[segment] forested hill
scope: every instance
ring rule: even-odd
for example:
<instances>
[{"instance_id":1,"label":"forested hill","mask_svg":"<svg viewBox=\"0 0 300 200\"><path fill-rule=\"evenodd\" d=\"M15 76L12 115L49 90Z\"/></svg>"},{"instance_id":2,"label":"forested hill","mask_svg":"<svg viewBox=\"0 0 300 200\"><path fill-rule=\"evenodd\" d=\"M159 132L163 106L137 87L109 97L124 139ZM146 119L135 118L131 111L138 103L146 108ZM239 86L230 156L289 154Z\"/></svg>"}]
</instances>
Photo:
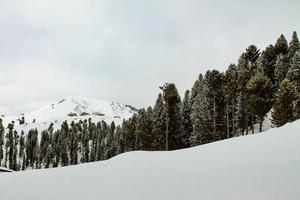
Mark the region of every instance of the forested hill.
<instances>
[{"instance_id":1,"label":"forested hill","mask_svg":"<svg viewBox=\"0 0 300 200\"><path fill-rule=\"evenodd\" d=\"M6 130L0 122L0 164L15 170L37 168L64 166L107 159L124 152L139 150L169 150L180 149L212 142L242 135L253 134L258 126L258 131L262 131L262 124L267 114L270 113L272 124L276 128L300 118L300 46L296 31L294 32L289 43L282 34L275 43L262 50L251 44L240 56L238 61L229 65L226 71L211 70L200 74L190 91L186 91L184 96L181 100L174 83L167 83L161 87L162 91L158 96L154 106L146 109L141 109L131 117L123 121L122 125L109 124L105 121L81 120L69 123L63 122L60 129L55 130L52 123L46 130L41 132L36 129L32 129L27 132L16 132L13 122L9 124Z\"/></svg>"},{"instance_id":2,"label":"forested hill","mask_svg":"<svg viewBox=\"0 0 300 200\"><path fill-rule=\"evenodd\" d=\"M150 200L164 200L168 199L177 200L197 200L201 199L210 200L284 200L299 200L300 194L300 175L299 171L300 161L300 120L281 127L269 130L265 133L230 139L182 150L166 152L136 152L124 153L109 160L79 165L46 170L35 170L23 172L0 174L1 199L8 200L12 199L35 200L39 199L48 200L93 200L98 199L113 200L122 199L139 200L143 199Z\"/></svg>"}]
</instances>

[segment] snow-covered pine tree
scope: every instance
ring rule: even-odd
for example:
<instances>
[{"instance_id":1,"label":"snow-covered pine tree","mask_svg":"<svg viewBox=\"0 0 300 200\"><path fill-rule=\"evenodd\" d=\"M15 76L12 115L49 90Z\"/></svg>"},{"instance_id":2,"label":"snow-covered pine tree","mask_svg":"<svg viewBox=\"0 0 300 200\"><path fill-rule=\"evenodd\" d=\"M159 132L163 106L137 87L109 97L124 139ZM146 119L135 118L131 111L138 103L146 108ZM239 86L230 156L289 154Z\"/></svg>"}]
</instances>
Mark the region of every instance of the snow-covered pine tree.
<instances>
[{"instance_id":1,"label":"snow-covered pine tree","mask_svg":"<svg viewBox=\"0 0 300 200\"><path fill-rule=\"evenodd\" d=\"M13 162L14 146L14 135L13 131L14 127L14 122L8 124L8 131L6 135L6 153L5 166L7 166L7 160L8 158L9 166L8 164L9 168L9 169L13 169Z\"/></svg>"},{"instance_id":2,"label":"snow-covered pine tree","mask_svg":"<svg viewBox=\"0 0 300 200\"><path fill-rule=\"evenodd\" d=\"M191 113L190 92L191 91L187 90L184 95L181 111L182 120L181 125L182 123L182 148L185 148L190 147L190 141L189 139L193 130L193 128L191 118Z\"/></svg>"},{"instance_id":3,"label":"snow-covered pine tree","mask_svg":"<svg viewBox=\"0 0 300 200\"><path fill-rule=\"evenodd\" d=\"M164 150L165 148L165 139L166 121L166 116L165 107L162 95L163 94L159 93L154 107L153 110L153 142L154 144L153 145L156 150Z\"/></svg>"},{"instance_id":4,"label":"snow-covered pine tree","mask_svg":"<svg viewBox=\"0 0 300 200\"><path fill-rule=\"evenodd\" d=\"M14 132L14 136L13 140L14 138L13 153L13 159L12 168L14 171L18 171L20 170L20 166L18 162L18 152L19 140L19 136L17 131L15 129Z\"/></svg>"},{"instance_id":5,"label":"snow-covered pine tree","mask_svg":"<svg viewBox=\"0 0 300 200\"><path fill-rule=\"evenodd\" d=\"M193 130L189 139L190 141L191 146L194 146L207 143L211 141L212 141L211 134L212 129L212 125L211 116L209 108L209 104L207 96L208 89L205 83L204 82L202 75L198 80L197 87L193 87L193 90L197 90L196 94L198 95L193 98L193 103L191 106L191 118L193 129Z\"/></svg>"},{"instance_id":6,"label":"snow-covered pine tree","mask_svg":"<svg viewBox=\"0 0 300 200\"><path fill-rule=\"evenodd\" d=\"M236 107L237 101L236 103L237 95L237 91L238 87L237 83L238 79L238 73L237 66L234 64L230 64L232 65L229 65L228 69L225 73L225 84L224 88L225 98L225 102L226 116L225 114L226 122L226 128L227 138L229 138L235 135L236 133L236 121L235 123L236 116L235 118Z\"/></svg>"},{"instance_id":7,"label":"snow-covered pine tree","mask_svg":"<svg viewBox=\"0 0 300 200\"><path fill-rule=\"evenodd\" d=\"M279 87L279 89L275 95L275 101L273 106L272 115L272 122L274 126L279 127L284 125L285 124L294 120L294 114L295 108L294 106L296 101L299 100L299 94L294 84L287 79L284 79L281 83Z\"/></svg>"},{"instance_id":8,"label":"snow-covered pine tree","mask_svg":"<svg viewBox=\"0 0 300 200\"><path fill-rule=\"evenodd\" d=\"M300 45L299 40L297 34L297 33L295 30L292 35L292 38L289 44L288 53L288 58L291 59L293 58L295 53L300 50Z\"/></svg>"},{"instance_id":9,"label":"snow-covered pine tree","mask_svg":"<svg viewBox=\"0 0 300 200\"><path fill-rule=\"evenodd\" d=\"M22 170L25 170L25 158L24 160L25 151L24 153L25 147L25 134L23 130L21 131L19 146L19 163L21 167Z\"/></svg>"}]
</instances>

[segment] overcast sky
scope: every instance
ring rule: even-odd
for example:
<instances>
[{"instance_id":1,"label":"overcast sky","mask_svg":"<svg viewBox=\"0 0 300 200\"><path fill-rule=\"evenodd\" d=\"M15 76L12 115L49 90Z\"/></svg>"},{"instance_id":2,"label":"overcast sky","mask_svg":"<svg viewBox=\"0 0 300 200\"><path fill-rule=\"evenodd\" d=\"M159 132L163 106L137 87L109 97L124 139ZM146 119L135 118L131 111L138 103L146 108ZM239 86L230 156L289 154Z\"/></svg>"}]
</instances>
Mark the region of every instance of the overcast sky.
<instances>
[{"instance_id":1,"label":"overcast sky","mask_svg":"<svg viewBox=\"0 0 300 200\"><path fill-rule=\"evenodd\" d=\"M264 49L268 44L275 42L279 35L283 32L289 41L293 30L300 31L300 5L299 0L287 0L283 1L271 0L267 1L259 0L246 1L236 0L219 1L205 0L154 0L148 1L136 0L0 0L0 109L0 113L15 114L26 112L68 96L78 95L117 101L139 107L153 105L159 91L158 87L165 82L175 82L181 94L187 89L191 88L199 73L212 68L223 70L232 62L236 62L239 56L249 44L256 44L260 49Z\"/></svg>"}]
</instances>

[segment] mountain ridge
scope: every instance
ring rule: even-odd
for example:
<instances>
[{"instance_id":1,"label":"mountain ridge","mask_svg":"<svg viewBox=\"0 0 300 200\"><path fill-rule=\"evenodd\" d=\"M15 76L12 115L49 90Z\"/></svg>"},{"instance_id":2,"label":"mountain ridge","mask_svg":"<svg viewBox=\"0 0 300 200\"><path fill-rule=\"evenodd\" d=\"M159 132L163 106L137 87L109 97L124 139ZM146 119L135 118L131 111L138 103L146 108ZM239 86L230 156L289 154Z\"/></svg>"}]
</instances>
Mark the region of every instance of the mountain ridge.
<instances>
[{"instance_id":1,"label":"mountain ridge","mask_svg":"<svg viewBox=\"0 0 300 200\"><path fill-rule=\"evenodd\" d=\"M15 122L15 126L16 130L28 130L32 128L37 128L40 130L46 129L50 124L50 123L54 123L54 128L59 128L61 124L65 120L69 122L73 121L77 121L86 119L91 118L93 122L103 120L110 124L113 120L117 124L121 124L122 121L131 117L137 110L137 109L132 106L119 103L115 101L110 101L87 97L79 96L69 96L53 103L42 107L27 113L19 114L21 115L3 117L4 125L6 126L13 121Z\"/></svg>"}]
</instances>

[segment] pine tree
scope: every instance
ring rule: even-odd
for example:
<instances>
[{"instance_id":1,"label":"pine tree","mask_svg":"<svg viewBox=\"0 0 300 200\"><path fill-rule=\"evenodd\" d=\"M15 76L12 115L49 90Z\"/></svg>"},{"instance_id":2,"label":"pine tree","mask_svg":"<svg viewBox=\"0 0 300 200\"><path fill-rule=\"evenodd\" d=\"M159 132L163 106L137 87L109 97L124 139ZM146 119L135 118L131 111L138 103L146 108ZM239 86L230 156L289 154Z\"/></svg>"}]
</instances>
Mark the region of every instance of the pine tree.
<instances>
[{"instance_id":1,"label":"pine tree","mask_svg":"<svg viewBox=\"0 0 300 200\"><path fill-rule=\"evenodd\" d=\"M246 54L248 53L243 53L240 57L238 63L238 81L237 104L236 113L235 115L239 131L243 134L246 132L247 135L248 133L249 121L250 112L249 114L249 107L247 99L246 86L246 85L252 76L256 73L258 69L258 65L255 59L258 55L254 54L256 56L250 56ZM249 59L250 57L251 61Z\"/></svg>"},{"instance_id":2,"label":"pine tree","mask_svg":"<svg viewBox=\"0 0 300 200\"><path fill-rule=\"evenodd\" d=\"M58 166L60 162L61 155L60 144L60 130L56 130L53 136L52 142L53 156L53 167L58 167Z\"/></svg>"},{"instance_id":3,"label":"pine tree","mask_svg":"<svg viewBox=\"0 0 300 200\"><path fill-rule=\"evenodd\" d=\"M231 64L228 68L228 69L225 73L225 84L224 88L226 109L226 117L225 115L226 121L226 126L227 138L234 136L236 133L236 121L235 123L236 117L235 118L236 106L237 93L238 85L238 72L237 67L235 64Z\"/></svg>"},{"instance_id":4,"label":"pine tree","mask_svg":"<svg viewBox=\"0 0 300 200\"><path fill-rule=\"evenodd\" d=\"M256 75L251 78L247 84L246 89L247 87L248 100L250 108L252 119L252 135L254 132L254 121L256 117L258 117L260 126L259 127L261 133L262 129L262 123L266 114L271 109L272 103L272 90L273 92L272 84L269 78L260 73L257 73Z\"/></svg>"},{"instance_id":5,"label":"pine tree","mask_svg":"<svg viewBox=\"0 0 300 200\"><path fill-rule=\"evenodd\" d=\"M181 100L176 87L174 83L166 83L164 86L160 87L162 89L163 93L163 98L165 102L166 118L166 150L172 149L176 149L176 140L181 130L181 126L178 115L179 115L180 110L180 106Z\"/></svg>"},{"instance_id":6,"label":"pine tree","mask_svg":"<svg viewBox=\"0 0 300 200\"><path fill-rule=\"evenodd\" d=\"M81 163L89 162L90 149L89 144L89 135L88 131L87 120L84 120L83 124L82 133L82 148Z\"/></svg>"},{"instance_id":7,"label":"pine tree","mask_svg":"<svg viewBox=\"0 0 300 200\"><path fill-rule=\"evenodd\" d=\"M269 45L261 54L261 55L258 60L258 64L261 72L270 79L273 84L275 83L275 77L274 77L276 58L277 56L275 48L273 45Z\"/></svg>"},{"instance_id":8,"label":"pine tree","mask_svg":"<svg viewBox=\"0 0 300 200\"><path fill-rule=\"evenodd\" d=\"M77 124L73 123L75 122L73 120L70 125L71 126L70 131L70 145L69 150L70 148L70 163L71 165L75 165L78 164L78 141L79 143L78 136L78 128Z\"/></svg>"},{"instance_id":9,"label":"pine tree","mask_svg":"<svg viewBox=\"0 0 300 200\"><path fill-rule=\"evenodd\" d=\"M8 156L9 165L9 169L13 169L14 161L13 163L14 149L14 131L13 133L14 126L14 122L8 124L8 133L6 135L6 154L5 165L6 167L7 158Z\"/></svg>"},{"instance_id":10,"label":"pine tree","mask_svg":"<svg viewBox=\"0 0 300 200\"><path fill-rule=\"evenodd\" d=\"M250 45L246 50L245 54L245 58L250 64L250 65L254 64L259 57L260 53L258 48L254 45Z\"/></svg>"},{"instance_id":11,"label":"pine tree","mask_svg":"<svg viewBox=\"0 0 300 200\"><path fill-rule=\"evenodd\" d=\"M163 94L159 93L155 105L153 109L153 126L154 148L157 150L161 150L165 149L165 139L166 121L166 116L165 107L162 95Z\"/></svg>"},{"instance_id":12,"label":"pine tree","mask_svg":"<svg viewBox=\"0 0 300 200\"><path fill-rule=\"evenodd\" d=\"M118 125L115 132L116 138L116 140L117 138L115 147L116 149L116 155L120 154L124 152L125 152L125 139L124 134L122 128Z\"/></svg>"},{"instance_id":13,"label":"pine tree","mask_svg":"<svg viewBox=\"0 0 300 200\"><path fill-rule=\"evenodd\" d=\"M53 128L54 124L52 123L51 123L48 128L47 130L49 135L49 140L48 149L46 154L45 163L45 168L49 168L51 164L53 166L54 149L55 145L54 140L53 142L54 136L53 132L54 130L54 126Z\"/></svg>"},{"instance_id":14,"label":"pine tree","mask_svg":"<svg viewBox=\"0 0 300 200\"><path fill-rule=\"evenodd\" d=\"M69 136L69 130L68 126L67 121L64 121L61 127L60 139L61 161L62 166L68 166L69 164L69 154L68 156L69 150L69 142L68 144Z\"/></svg>"},{"instance_id":15,"label":"pine tree","mask_svg":"<svg viewBox=\"0 0 300 200\"><path fill-rule=\"evenodd\" d=\"M4 130L4 128L2 124L2 118L0 118L0 166L1 166L3 158L4 158L4 153L3 149L4 143L4 133L5 135Z\"/></svg>"},{"instance_id":16,"label":"pine tree","mask_svg":"<svg viewBox=\"0 0 300 200\"><path fill-rule=\"evenodd\" d=\"M191 118L193 129L193 130L190 137L190 142L191 146L194 146L207 143L212 141L211 133L212 127L211 117L209 109L209 104L207 96L208 90L208 89L202 77L200 77L197 88L195 87L194 86L193 90L197 90L197 96L194 97L193 103L191 106Z\"/></svg>"},{"instance_id":17,"label":"pine tree","mask_svg":"<svg viewBox=\"0 0 300 200\"><path fill-rule=\"evenodd\" d=\"M24 158L25 152L24 153L25 148L25 134L23 130L22 129L20 137L19 152L19 162L21 166L21 162L22 164L22 170L25 170L25 160ZM22 162L21 161L22 159Z\"/></svg>"},{"instance_id":18,"label":"pine tree","mask_svg":"<svg viewBox=\"0 0 300 200\"><path fill-rule=\"evenodd\" d=\"M13 152L12 169L15 171L19 171L20 169L20 167L18 163L18 153L19 137L18 133L15 129L14 134L14 136L13 141L14 139L13 143L14 141L13 149L14 147Z\"/></svg>"},{"instance_id":19,"label":"pine tree","mask_svg":"<svg viewBox=\"0 0 300 200\"><path fill-rule=\"evenodd\" d=\"M103 135L103 129L100 121L99 123L98 121L97 126L98 136L97 141L98 139L97 144L97 154L96 159L97 161L101 160L103 155L102 156L103 150L102 145L104 136Z\"/></svg>"},{"instance_id":20,"label":"pine tree","mask_svg":"<svg viewBox=\"0 0 300 200\"><path fill-rule=\"evenodd\" d=\"M275 84L276 88L278 88L280 83L286 78L287 73L289 70L290 64L289 66L289 61L287 56L283 54L279 54L277 57L277 59L275 65Z\"/></svg>"},{"instance_id":21,"label":"pine tree","mask_svg":"<svg viewBox=\"0 0 300 200\"><path fill-rule=\"evenodd\" d=\"M40 164L45 164L45 162L46 154L47 154L50 141L48 132L47 130L43 130L41 133L40 149L40 157L39 161L40 159Z\"/></svg>"},{"instance_id":22,"label":"pine tree","mask_svg":"<svg viewBox=\"0 0 300 200\"><path fill-rule=\"evenodd\" d=\"M136 145L136 149L141 150L151 150L152 144L153 130L152 119L152 110L150 106L147 110L147 112L145 109L141 109L138 114L137 126L136 131L137 142Z\"/></svg>"},{"instance_id":23,"label":"pine tree","mask_svg":"<svg viewBox=\"0 0 300 200\"><path fill-rule=\"evenodd\" d=\"M225 132L224 112L225 113L224 92L225 78L224 74L216 70L211 70L213 71L208 71L205 75L205 82L208 88L208 90L207 95L210 106L210 111L212 119L212 131L213 141L214 141L227 138L226 137Z\"/></svg>"},{"instance_id":24,"label":"pine tree","mask_svg":"<svg viewBox=\"0 0 300 200\"><path fill-rule=\"evenodd\" d=\"M293 83L288 80L289 79L284 79L281 83L279 89L275 95L275 101L273 106L272 115L272 122L274 126L279 127L289 122L292 122L294 118L294 114L295 106L294 108L295 101L299 100L299 95L296 88Z\"/></svg>"},{"instance_id":25,"label":"pine tree","mask_svg":"<svg viewBox=\"0 0 300 200\"><path fill-rule=\"evenodd\" d=\"M27 135L26 142L26 167L30 164L31 167L34 168L34 166L36 163L38 159L38 153L39 149L38 144L38 133L37 129L30 129Z\"/></svg>"},{"instance_id":26,"label":"pine tree","mask_svg":"<svg viewBox=\"0 0 300 200\"><path fill-rule=\"evenodd\" d=\"M281 54L285 55L288 51L288 44L286 39L284 35L282 33L279 38L277 40L275 44L275 50L277 55Z\"/></svg>"},{"instance_id":27,"label":"pine tree","mask_svg":"<svg viewBox=\"0 0 300 200\"><path fill-rule=\"evenodd\" d=\"M182 127L182 148L186 148L190 146L190 142L189 139L193 130L193 128L191 118L191 111L190 96L190 92L188 89L185 93L182 105L181 113L182 119L182 123L181 121Z\"/></svg>"},{"instance_id":28,"label":"pine tree","mask_svg":"<svg viewBox=\"0 0 300 200\"><path fill-rule=\"evenodd\" d=\"M135 132L136 134L137 120L138 118L136 113L134 113L132 117L127 120L124 120L122 127L123 131L122 129L125 139L125 152L130 151L136 150L135 148L136 140L135 142L136 138ZM156 138L152 139L155 140L155 139Z\"/></svg>"},{"instance_id":29,"label":"pine tree","mask_svg":"<svg viewBox=\"0 0 300 200\"><path fill-rule=\"evenodd\" d=\"M297 51L294 55L291 61L291 66L287 74L287 78L294 84L299 92L300 92L300 51Z\"/></svg>"},{"instance_id":30,"label":"pine tree","mask_svg":"<svg viewBox=\"0 0 300 200\"><path fill-rule=\"evenodd\" d=\"M292 59L295 53L300 50L300 44L298 38L297 33L295 30L292 35L292 40L291 38L290 44L288 50L288 58L291 59Z\"/></svg>"}]
</instances>

